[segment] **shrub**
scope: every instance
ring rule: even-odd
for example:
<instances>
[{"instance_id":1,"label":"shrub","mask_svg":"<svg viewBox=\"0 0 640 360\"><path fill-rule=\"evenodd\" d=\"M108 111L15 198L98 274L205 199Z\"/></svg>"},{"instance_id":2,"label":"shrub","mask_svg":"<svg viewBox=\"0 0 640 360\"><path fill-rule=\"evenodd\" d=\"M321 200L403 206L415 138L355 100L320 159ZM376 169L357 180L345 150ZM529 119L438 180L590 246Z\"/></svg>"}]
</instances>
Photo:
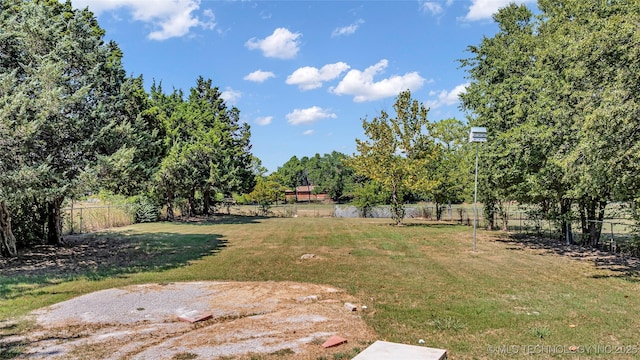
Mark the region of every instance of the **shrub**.
<instances>
[{"instance_id":1,"label":"shrub","mask_svg":"<svg viewBox=\"0 0 640 360\"><path fill-rule=\"evenodd\" d=\"M356 206L360 212L360 216L365 218L373 216L373 210L378 204L383 204L388 196L381 188L381 187L374 182L369 182L355 189L354 195L355 195L352 205Z\"/></svg>"},{"instance_id":2,"label":"shrub","mask_svg":"<svg viewBox=\"0 0 640 360\"><path fill-rule=\"evenodd\" d=\"M146 223L159 221L158 220L160 216L160 208L147 197L141 196L135 199L133 205L133 209L135 216L135 223Z\"/></svg>"}]
</instances>

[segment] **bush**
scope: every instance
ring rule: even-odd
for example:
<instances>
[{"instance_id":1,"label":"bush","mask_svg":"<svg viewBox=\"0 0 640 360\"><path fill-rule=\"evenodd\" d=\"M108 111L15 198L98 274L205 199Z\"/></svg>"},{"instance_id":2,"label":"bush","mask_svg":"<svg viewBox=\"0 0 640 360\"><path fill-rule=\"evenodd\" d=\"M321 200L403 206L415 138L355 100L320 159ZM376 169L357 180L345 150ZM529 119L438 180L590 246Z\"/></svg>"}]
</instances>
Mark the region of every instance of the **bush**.
<instances>
[{"instance_id":1,"label":"bush","mask_svg":"<svg viewBox=\"0 0 640 360\"><path fill-rule=\"evenodd\" d=\"M160 216L160 211L159 207L148 198L143 196L135 198L133 205L133 209L135 216L135 223L146 223L159 221L158 220Z\"/></svg>"},{"instance_id":2,"label":"bush","mask_svg":"<svg viewBox=\"0 0 640 360\"><path fill-rule=\"evenodd\" d=\"M636 232L629 240L624 242L620 244L620 250L622 253L637 257L640 257L640 236Z\"/></svg>"},{"instance_id":3,"label":"bush","mask_svg":"<svg viewBox=\"0 0 640 360\"><path fill-rule=\"evenodd\" d=\"M360 216L365 218L373 216L373 209L378 205L385 203L388 197L388 194L384 192L380 186L373 182L369 182L355 189L354 194L354 200L351 204L357 207L360 213Z\"/></svg>"}]
</instances>

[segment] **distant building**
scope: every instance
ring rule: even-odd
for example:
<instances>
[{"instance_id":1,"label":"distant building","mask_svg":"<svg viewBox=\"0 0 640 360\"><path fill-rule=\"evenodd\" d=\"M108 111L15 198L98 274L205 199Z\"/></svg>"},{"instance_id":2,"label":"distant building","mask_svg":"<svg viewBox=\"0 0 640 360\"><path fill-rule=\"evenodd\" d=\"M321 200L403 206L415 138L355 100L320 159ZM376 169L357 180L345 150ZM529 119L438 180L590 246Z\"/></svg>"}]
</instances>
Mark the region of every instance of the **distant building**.
<instances>
[{"instance_id":1,"label":"distant building","mask_svg":"<svg viewBox=\"0 0 640 360\"><path fill-rule=\"evenodd\" d=\"M285 196L287 201L289 202L293 201L298 202L320 202L330 200L329 194L325 193L320 193L314 194L314 185L308 185L310 186L303 185L305 186L299 186L294 190L289 189L285 190Z\"/></svg>"}]
</instances>

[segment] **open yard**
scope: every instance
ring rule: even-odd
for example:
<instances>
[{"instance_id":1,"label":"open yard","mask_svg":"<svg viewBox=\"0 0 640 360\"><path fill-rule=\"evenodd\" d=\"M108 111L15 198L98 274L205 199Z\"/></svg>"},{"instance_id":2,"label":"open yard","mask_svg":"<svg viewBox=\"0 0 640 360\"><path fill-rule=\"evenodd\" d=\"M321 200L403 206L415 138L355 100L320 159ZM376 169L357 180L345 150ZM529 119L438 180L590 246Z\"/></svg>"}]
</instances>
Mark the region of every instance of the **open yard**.
<instances>
[{"instance_id":1,"label":"open yard","mask_svg":"<svg viewBox=\"0 0 640 360\"><path fill-rule=\"evenodd\" d=\"M18 320L33 310L95 291L139 284L202 281L277 282L314 284L345 290L345 296L366 307L366 311L358 311L375 339L417 345L422 338L427 346L448 349L450 359L505 359L520 356L567 358L633 359L640 357L640 326L639 267L635 260L576 248L567 249L539 239L509 237L504 233L478 232L477 252L472 252L472 228L464 226L437 224L414 220L401 227L392 226L385 219L346 219L311 217L286 218L226 217L204 222L139 224L107 232L69 238L70 246L58 249L42 248L23 254L16 260L0 260L0 335L5 338L38 330L33 323ZM314 354L312 360L350 358L367 343L350 342L328 354ZM19 357L29 345L28 341L0 342L0 358ZM287 358L296 356L280 350L263 358ZM316 254L312 259L301 260L303 254Z\"/></svg>"}]
</instances>

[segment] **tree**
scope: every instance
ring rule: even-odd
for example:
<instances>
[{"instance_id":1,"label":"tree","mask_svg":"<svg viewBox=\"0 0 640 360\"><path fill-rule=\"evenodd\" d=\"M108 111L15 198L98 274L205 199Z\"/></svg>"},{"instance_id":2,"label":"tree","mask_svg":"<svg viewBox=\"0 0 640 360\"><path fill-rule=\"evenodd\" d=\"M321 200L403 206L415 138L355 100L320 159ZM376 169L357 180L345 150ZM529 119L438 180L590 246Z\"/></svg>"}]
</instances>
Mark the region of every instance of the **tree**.
<instances>
[{"instance_id":1,"label":"tree","mask_svg":"<svg viewBox=\"0 0 640 360\"><path fill-rule=\"evenodd\" d=\"M199 77L196 82L196 86L191 88L187 100L182 99L181 93L176 91L170 96L158 94L153 95L160 104L166 104L165 110L167 114L165 119L166 143L169 149L169 155L162 162L156 176L156 193L165 199L168 208L173 209L173 201L177 198L187 199L189 214L208 214L216 193L221 193L228 197L233 192L249 192L255 184L255 179L250 141L250 129L248 124L240 123L239 110L234 107L228 110L217 87L212 87L212 81ZM169 217L173 216L173 212L168 212Z\"/></svg>"},{"instance_id":2,"label":"tree","mask_svg":"<svg viewBox=\"0 0 640 360\"><path fill-rule=\"evenodd\" d=\"M357 184L354 189L354 196L353 205L357 207L360 213L360 216L365 218L374 216L373 211L376 206L389 202L389 195L379 184L374 181L367 181L362 183Z\"/></svg>"},{"instance_id":3,"label":"tree","mask_svg":"<svg viewBox=\"0 0 640 360\"><path fill-rule=\"evenodd\" d=\"M640 20L640 4L636 1L601 2L594 6L579 2L560 5L549 1L541 1L540 6L546 15L544 24L540 28L541 37L564 44L563 49L551 43L540 53L541 61L550 64L560 91L552 93L543 93L549 103L556 104L565 103L571 106L562 116L570 125L576 143L567 150L561 164L565 171L565 178L571 185L568 195L578 206L584 238L593 245L598 245L605 209L608 203L614 200L631 200L638 188L637 178L639 164L638 145L640 125L638 118L640 112L638 91L640 82L635 75L640 64L638 46L640 42L637 25Z\"/></svg>"},{"instance_id":4,"label":"tree","mask_svg":"<svg viewBox=\"0 0 640 360\"><path fill-rule=\"evenodd\" d=\"M485 215L489 228L493 228L497 208L515 198L521 200L529 195L526 191L522 192L521 186L542 160L538 155L542 153L536 150L542 146L541 141L519 132L520 126L535 115L534 105L537 100L537 81L531 74L531 69L534 65L534 20L532 12L523 5L512 4L498 11L494 18L501 30L492 38L484 38L479 47L471 46L467 49L476 56L462 61L462 66L467 67L472 80L465 93L461 95L463 109L473 114L470 123L474 126L486 126L490 131L490 141L482 146L480 154L482 171L479 177L479 190L480 200L484 205Z\"/></svg>"},{"instance_id":5,"label":"tree","mask_svg":"<svg viewBox=\"0 0 640 360\"><path fill-rule=\"evenodd\" d=\"M555 220L567 237L571 234L570 225L576 210L582 222L583 238L595 246L600 236L600 226L606 206L612 200L629 200L638 193L638 141L640 137L638 118L638 80L633 75L639 64L637 24L640 18L640 3L626 0L594 3L564 0L540 0L538 4L541 14L535 18L525 6L511 5L499 11L494 18L501 30L492 38L485 38L479 47L469 47L473 57L461 61L467 67L472 81L462 98L464 107L472 116L471 124L489 127L491 137L482 154L483 167L489 169L480 181L486 208L491 209L501 201L513 200L537 206L547 218Z\"/></svg>"},{"instance_id":6,"label":"tree","mask_svg":"<svg viewBox=\"0 0 640 360\"><path fill-rule=\"evenodd\" d=\"M121 53L115 43L103 43L104 31L99 27L93 14L87 10L74 10L69 2L5 0L0 3L0 44L1 49L0 64L0 153L8 159L0 176L0 184L4 190L1 201L7 203L7 208L34 207L45 209L42 216L28 218L35 224L20 224L19 228L32 232L42 230L48 244L61 244L61 206L64 200L78 185L78 180L85 169L95 162L99 153L96 147L100 142L103 130L109 122L107 109L112 98L118 94L124 76L120 61ZM29 233L22 233L21 239L31 237ZM23 184L18 179L28 179Z\"/></svg>"},{"instance_id":7,"label":"tree","mask_svg":"<svg viewBox=\"0 0 640 360\"><path fill-rule=\"evenodd\" d=\"M273 173L266 177L261 176L257 178L256 184L252 192L248 194L248 199L257 203L260 207L263 215L267 215L269 209L272 204L277 202L281 194L283 194L285 189L280 183L278 177L280 176L276 173Z\"/></svg>"},{"instance_id":8,"label":"tree","mask_svg":"<svg viewBox=\"0 0 640 360\"><path fill-rule=\"evenodd\" d=\"M143 76L132 78L126 78L122 84L118 94L111 103L113 108L110 112L111 123L103 130L104 137L102 143L97 146L100 150L95 167L91 170L89 175L93 177L86 181L95 183L97 188L111 192L128 196L136 195L148 191L152 179L166 153L164 126L165 114L160 110L160 106L154 102L144 89L143 84Z\"/></svg>"},{"instance_id":9,"label":"tree","mask_svg":"<svg viewBox=\"0 0 640 360\"><path fill-rule=\"evenodd\" d=\"M436 147L438 148L437 157L431 164L432 168L430 174L431 178L435 183L433 187L426 195L433 200L436 206L436 219L440 221L442 214L442 205L448 203L457 202L464 198L465 192L471 182L467 171L471 167L467 160L468 157L465 145L467 141L468 129L462 122L456 119L444 119L434 124L431 133L435 140Z\"/></svg>"},{"instance_id":10,"label":"tree","mask_svg":"<svg viewBox=\"0 0 640 360\"><path fill-rule=\"evenodd\" d=\"M396 117L392 119L387 112L381 111L380 117L375 117L371 121L363 120L363 127L369 141L356 140L358 154L353 156L347 163L359 174L373 180L390 193L392 218L396 225L400 225L404 217L403 196L410 190L428 191L433 185L433 181L429 180L426 171L428 165L433 159L435 150L433 139L428 135L431 125L428 121L427 116L428 109L416 100L411 100L411 93L407 90L399 94L394 105Z\"/></svg>"},{"instance_id":11,"label":"tree","mask_svg":"<svg viewBox=\"0 0 640 360\"><path fill-rule=\"evenodd\" d=\"M330 197L333 201L341 201L346 194L353 189L353 170L345 164L346 155L336 151L323 155L315 154L312 158L305 157L298 159L295 155L275 171L283 178L282 184L291 188L295 188L302 185L313 185L315 193L328 193Z\"/></svg>"}]
</instances>

